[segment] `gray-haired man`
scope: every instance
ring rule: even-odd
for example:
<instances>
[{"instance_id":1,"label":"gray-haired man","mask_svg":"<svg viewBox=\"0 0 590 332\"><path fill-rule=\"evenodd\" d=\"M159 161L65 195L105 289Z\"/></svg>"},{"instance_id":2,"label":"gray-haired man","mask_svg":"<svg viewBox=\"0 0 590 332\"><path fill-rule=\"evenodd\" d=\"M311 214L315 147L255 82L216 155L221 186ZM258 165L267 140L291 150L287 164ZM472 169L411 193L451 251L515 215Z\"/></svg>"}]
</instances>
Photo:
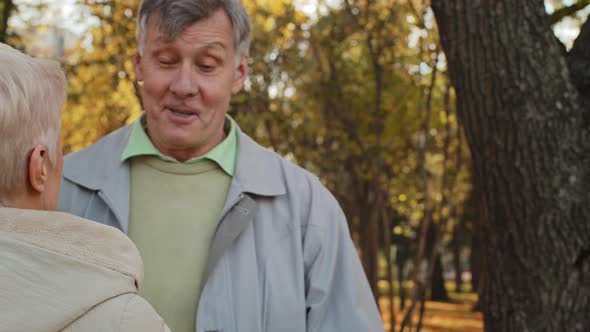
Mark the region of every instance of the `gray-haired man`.
<instances>
[{"instance_id":1,"label":"gray-haired man","mask_svg":"<svg viewBox=\"0 0 590 332\"><path fill-rule=\"evenodd\" d=\"M90 147L66 158L60 209L120 228L136 243L144 259L145 279L142 293L156 308L174 332L237 331L384 331L378 311L350 237L345 218L337 202L313 175L261 147L244 134L227 114L231 96L241 90L247 74L247 58L250 28L247 15L239 2L235 0L143 0L138 21L138 51L135 59L137 80L143 82L142 99L145 111L138 121L111 134Z\"/></svg>"}]
</instances>

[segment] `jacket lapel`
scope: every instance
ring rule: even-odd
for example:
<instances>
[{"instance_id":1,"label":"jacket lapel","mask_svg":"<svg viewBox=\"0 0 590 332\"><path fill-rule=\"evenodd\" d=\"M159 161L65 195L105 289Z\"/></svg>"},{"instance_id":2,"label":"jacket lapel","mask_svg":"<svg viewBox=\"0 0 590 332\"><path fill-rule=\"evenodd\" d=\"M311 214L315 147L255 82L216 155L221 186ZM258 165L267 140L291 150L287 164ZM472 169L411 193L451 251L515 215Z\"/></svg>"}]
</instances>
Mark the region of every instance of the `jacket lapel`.
<instances>
[{"instance_id":1,"label":"jacket lapel","mask_svg":"<svg viewBox=\"0 0 590 332\"><path fill-rule=\"evenodd\" d=\"M281 161L277 155L260 146L242 132L238 126L238 149L235 175L232 181L225 204L221 214L221 218L211 243L211 247L204 280L208 280L226 250L230 248L242 232L247 229L254 219L257 209L257 204L255 199L257 196L272 197L286 194L286 188L283 177Z\"/></svg>"},{"instance_id":2,"label":"jacket lapel","mask_svg":"<svg viewBox=\"0 0 590 332\"><path fill-rule=\"evenodd\" d=\"M251 223L256 213L257 205L254 199L245 193L235 206L229 211L220 224L214 236L211 247L207 264L205 276L205 280L207 280L224 253L234 242L237 238Z\"/></svg>"},{"instance_id":3,"label":"jacket lapel","mask_svg":"<svg viewBox=\"0 0 590 332\"><path fill-rule=\"evenodd\" d=\"M128 233L130 200L130 166L126 163L121 165L120 170L114 172L98 191L99 196L102 198L109 207L117 219L122 231L126 234Z\"/></svg>"},{"instance_id":4,"label":"jacket lapel","mask_svg":"<svg viewBox=\"0 0 590 332\"><path fill-rule=\"evenodd\" d=\"M129 138L133 124L119 129L103 138L99 143L92 145L86 149L66 156L64 166L63 177L68 180L97 193L113 213L119 223L121 230L127 233L129 220L130 166L128 162L121 162L121 156Z\"/></svg>"}]
</instances>

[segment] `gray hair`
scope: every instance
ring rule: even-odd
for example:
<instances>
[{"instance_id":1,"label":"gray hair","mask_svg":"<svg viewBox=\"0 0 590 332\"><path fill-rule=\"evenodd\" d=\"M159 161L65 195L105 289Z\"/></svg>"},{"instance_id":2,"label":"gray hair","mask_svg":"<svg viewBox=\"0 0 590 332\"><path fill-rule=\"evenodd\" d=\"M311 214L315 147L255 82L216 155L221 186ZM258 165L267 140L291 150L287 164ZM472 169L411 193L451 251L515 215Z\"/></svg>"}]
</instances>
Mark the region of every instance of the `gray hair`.
<instances>
[{"instance_id":1,"label":"gray hair","mask_svg":"<svg viewBox=\"0 0 590 332\"><path fill-rule=\"evenodd\" d=\"M0 206L2 200L24 188L27 172L28 154L33 147L38 144L45 144L48 148L50 162L57 162L61 124L61 113L66 97L66 80L64 72L56 61L33 58L0 42Z\"/></svg>"},{"instance_id":2,"label":"gray hair","mask_svg":"<svg viewBox=\"0 0 590 332\"><path fill-rule=\"evenodd\" d=\"M160 20L160 30L171 40L191 25L210 16L217 10L222 9L228 16L232 24L234 39L234 46L238 59L243 56L248 56L250 40L250 24L248 16L239 0L143 0L140 6L137 24L137 38L139 53L143 54L148 21L155 13Z\"/></svg>"}]
</instances>

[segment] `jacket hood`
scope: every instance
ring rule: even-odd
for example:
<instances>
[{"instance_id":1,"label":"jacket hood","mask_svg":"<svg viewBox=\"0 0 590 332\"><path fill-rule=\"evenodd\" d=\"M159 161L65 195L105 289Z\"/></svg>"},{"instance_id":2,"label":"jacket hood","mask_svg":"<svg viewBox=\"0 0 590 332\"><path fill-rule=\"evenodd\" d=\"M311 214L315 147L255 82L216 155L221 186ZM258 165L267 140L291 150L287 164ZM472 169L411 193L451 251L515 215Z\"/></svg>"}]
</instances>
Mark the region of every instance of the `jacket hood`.
<instances>
[{"instance_id":1,"label":"jacket hood","mask_svg":"<svg viewBox=\"0 0 590 332\"><path fill-rule=\"evenodd\" d=\"M0 332L17 332L21 331L52 332L60 331L87 312L96 305L116 296L127 293L136 293L142 279L143 268L139 252L131 241L122 233L114 228L83 219L66 213L5 208L0 208Z\"/></svg>"}]
</instances>

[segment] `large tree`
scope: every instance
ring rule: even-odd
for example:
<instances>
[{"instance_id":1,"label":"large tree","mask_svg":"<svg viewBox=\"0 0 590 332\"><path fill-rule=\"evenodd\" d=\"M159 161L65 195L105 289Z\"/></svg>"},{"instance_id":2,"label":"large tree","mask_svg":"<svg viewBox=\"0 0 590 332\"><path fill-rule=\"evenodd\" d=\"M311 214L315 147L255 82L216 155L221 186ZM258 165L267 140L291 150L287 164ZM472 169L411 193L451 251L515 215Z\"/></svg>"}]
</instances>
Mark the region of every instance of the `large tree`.
<instances>
[{"instance_id":1,"label":"large tree","mask_svg":"<svg viewBox=\"0 0 590 332\"><path fill-rule=\"evenodd\" d=\"M14 9L14 4L12 0L3 0L0 4L0 43L6 43L8 35L8 22L11 15Z\"/></svg>"},{"instance_id":2,"label":"large tree","mask_svg":"<svg viewBox=\"0 0 590 332\"><path fill-rule=\"evenodd\" d=\"M450 76L456 91L459 117L465 129L472 154L477 191L480 195L483 219L481 225L486 276L481 292L486 331L590 331L590 142L587 104L584 99L590 94L590 22L585 24L571 51L567 53L553 34L543 0L432 0L432 5L439 27L442 44L447 56Z\"/></svg>"}]
</instances>

